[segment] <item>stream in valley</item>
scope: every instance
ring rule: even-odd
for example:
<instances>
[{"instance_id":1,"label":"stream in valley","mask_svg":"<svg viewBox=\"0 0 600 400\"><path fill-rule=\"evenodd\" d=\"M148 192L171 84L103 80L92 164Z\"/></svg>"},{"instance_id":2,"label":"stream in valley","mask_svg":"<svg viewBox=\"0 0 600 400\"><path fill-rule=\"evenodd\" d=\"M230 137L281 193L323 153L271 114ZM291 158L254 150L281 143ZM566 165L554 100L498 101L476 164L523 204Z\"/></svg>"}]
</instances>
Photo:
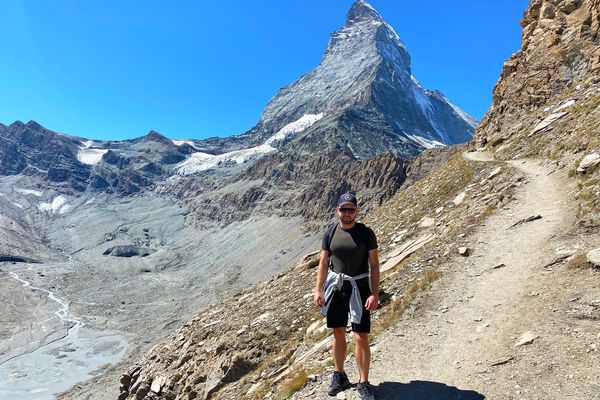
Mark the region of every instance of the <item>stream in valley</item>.
<instances>
[{"instance_id":1,"label":"stream in valley","mask_svg":"<svg viewBox=\"0 0 600 400\"><path fill-rule=\"evenodd\" d=\"M100 331L87 328L84 323L69 313L69 303L52 291L33 286L15 272L9 272L11 277L22 283L23 290L34 291L37 295L45 296L59 307L54 314L38 322L42 327L42 331L46 330L46 324L52 319L59 319L59 325L66 332L66 336L28 351L0 364L0 400L18 399L23 400L38 400L55 399L55 395L69 389L78 382L85 381L94 376L94 372L107 364L115 364L124 356L128 346L126 338L120 333L115 331Z\"/></svg>"}]
</instances>

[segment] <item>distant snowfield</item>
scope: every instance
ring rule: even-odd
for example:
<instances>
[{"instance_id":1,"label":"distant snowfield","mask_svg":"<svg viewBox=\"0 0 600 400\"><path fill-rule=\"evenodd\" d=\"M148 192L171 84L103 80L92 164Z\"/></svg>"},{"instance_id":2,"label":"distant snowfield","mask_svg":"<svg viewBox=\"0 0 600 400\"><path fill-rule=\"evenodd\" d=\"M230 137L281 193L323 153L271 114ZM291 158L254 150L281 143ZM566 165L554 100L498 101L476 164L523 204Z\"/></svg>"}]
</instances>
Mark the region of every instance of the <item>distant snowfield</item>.
<instances>
[{"instance_id":1,"label":"distant snowfield","mask_svg":"<svg viewBox=\"0 0 600 400\"><path fill-rule=\"evenodd\" d=\"M63 214L69 211L72 206L66 203L67 201L66 197L59 195L53 199L51 203L43 202L38 205L38 210L42 212L48 212L53 214L57 213L59 214Z\"/></svg>"},{"instance_id":2,"label":"distant snowfield","mask_svg":"<svg viewBox=\"0 0 600 400\"><path fill-rule=\"evenodd\" d=\"M286 125L282 128L274 135L268 139L264 144L269 145L274 142L285 139L289 136L299 133L305 130L311 126L325 115L322 112L318 114L306 114L297 120L293 122Z\"/></svg>"},{"instance_id":3,"label":"distant snowfield","mask_svg":"<svg viewBox=\"0 0 600 400\"><path fill-rule=\"evenodd\" d=\"M89 140L82 143L84 147L80 147L80 149L77 154L77 159L82 163L89 165L95 165L100 161L102 157L109 149L99 149L89 148L92 146L93 142Z\"/></svg>"},{"instance_id":4,"label":"distant snowfield","mask_svg":"<svg viewBox=\"0 0 600 400\"><path fill-rule=\"evenodd\" d=\"M274 152L278 150L271 145L276 142L290 137L307 129L324 116L323 112L318 114L306 114L297 120L286 125L262 144L251 148L234 151L217 155L213 155L201 152L194 153L175 167L175 171L181 175L187 175L214 168L222 164L229 163L241 164L260 156ZM184 143L187 141L173 141L173 143L179 142Z\"/></svg>"},{"instance_id":5,"label":"distant snowfield","mask_svg":"<svg viewBox=\"0 0 600 400\"><path fill-rule=\"evenodd\" d=\"M419 136L410 134L406 134L407 137L413 141L417 143L427 149L438 147L446 147L446 145L438 141L426 139L426 138Z\"/></svg>"},{"instance_id":6,"label":"distant snowfield","mask_svg":"<svg viewBox=\"0 0 600 400\"><path fill-rule=\"evenodd\" d=\"M183 144L187 144L194 148L196 148L194 142L190 140L172 140L173 144L177 145L178 146L182 146Z\"/></svg>"},{"instance_id":7,"label":"distant snowfield","mask_svg":"<svg viewBox=\"0 0 600 400\"><path fill-rule=\"evenodd\" d=\"M40 197L42 196L42 192L37 190L25 189L16 189L16 191L22 194L28 194Z\"/></svg>"}]
</instances>

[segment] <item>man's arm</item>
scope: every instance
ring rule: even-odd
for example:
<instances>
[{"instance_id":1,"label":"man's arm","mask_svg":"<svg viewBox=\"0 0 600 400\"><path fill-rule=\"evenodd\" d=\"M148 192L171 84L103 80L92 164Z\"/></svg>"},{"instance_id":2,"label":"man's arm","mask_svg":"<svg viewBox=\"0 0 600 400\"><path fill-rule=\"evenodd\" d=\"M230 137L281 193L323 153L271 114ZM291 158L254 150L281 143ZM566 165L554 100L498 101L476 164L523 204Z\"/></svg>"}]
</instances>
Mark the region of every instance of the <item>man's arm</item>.
<instances>
[{"instance_id":1,"label":"man's arm","mask_svg":"<svg viewBox=\"0 0 600 400\"><path fill-rule=\"evenodd\" d=\"M371 311L373 311L377 309L379 301L379 292L380 270L378 256L378 249L369 250L368 254L370 269L371 287L372 293L367 300L365 304L365 308Z\"/></svg>"},{"instance_id":2,"label":"man's arm","mask_svg":"<svg viewBox=\"0 0 600 400\"><path fill-rule=\"evenodd\" d=\"M317 278L314 293L313 303L318 307L322 307L324 301L322 292L322 288L325 282L326 276L327 278L329 255L329 250L322 250L317 271Z\"/></svg>"}]
</instances>

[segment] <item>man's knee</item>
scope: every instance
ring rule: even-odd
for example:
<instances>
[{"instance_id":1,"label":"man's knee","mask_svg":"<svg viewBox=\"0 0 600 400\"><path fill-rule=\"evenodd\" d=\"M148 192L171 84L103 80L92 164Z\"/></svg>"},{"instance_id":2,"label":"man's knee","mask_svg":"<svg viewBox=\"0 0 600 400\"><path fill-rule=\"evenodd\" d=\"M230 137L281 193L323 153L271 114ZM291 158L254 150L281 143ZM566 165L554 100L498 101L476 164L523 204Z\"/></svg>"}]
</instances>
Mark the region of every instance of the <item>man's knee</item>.
<instances>
[{"instance_id":1,"label":"man's knee","mask_svg":"<svg viewBox=\"0 0 600 400\"><path fill-rule=\"evenodd\" d=\"M346 329L345 327L341 327L339 328L333 328L333 335L335 339L346 340Z\"/></svg>"},{"instance_id":2,"label":"man's knee","mask_svg":"<svg viewBox=\"0 0 600 400\"><path fill-rule=\"evenodd\" d=\"M355 341L357 346L363 347L369 345L369 342L368 333L364 333L356 332L354 334Z\"/></svg>"}]
</instances>

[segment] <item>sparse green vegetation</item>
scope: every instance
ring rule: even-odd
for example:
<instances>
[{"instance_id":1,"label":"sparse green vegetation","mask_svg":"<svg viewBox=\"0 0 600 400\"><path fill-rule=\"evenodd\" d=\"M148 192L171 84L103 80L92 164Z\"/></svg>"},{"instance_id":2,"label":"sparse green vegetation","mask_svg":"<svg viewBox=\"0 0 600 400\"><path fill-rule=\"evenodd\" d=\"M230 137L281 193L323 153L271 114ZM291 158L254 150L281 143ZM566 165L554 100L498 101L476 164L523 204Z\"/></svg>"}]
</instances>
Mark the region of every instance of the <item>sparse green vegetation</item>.
<instances>
[{"instance_id":1,"label":"sparse green vegetation","mask_svg":"<svg viewBox=\"0 0 600 400\"><path fill-rule=\"evenodd\" d=\"M594 95L588 99L573 106L571 111L573 115L577 116L582 115L586 115L597 109L600 105L600 95Z\"/></svg>"},{"instance_id":2,"label":"sparse green vegetation","mask_svg":"<svg viewBox=\"0 0 600 400\"><path fill-rule=\"evenodd\" d=\"M280 388L280 398L285 398L289 397L296 392L304 387L308 382L308 376L306 372L303 368L298 368L290 373L290 375L285 379Z\"/></svg>"}]
</instances>

